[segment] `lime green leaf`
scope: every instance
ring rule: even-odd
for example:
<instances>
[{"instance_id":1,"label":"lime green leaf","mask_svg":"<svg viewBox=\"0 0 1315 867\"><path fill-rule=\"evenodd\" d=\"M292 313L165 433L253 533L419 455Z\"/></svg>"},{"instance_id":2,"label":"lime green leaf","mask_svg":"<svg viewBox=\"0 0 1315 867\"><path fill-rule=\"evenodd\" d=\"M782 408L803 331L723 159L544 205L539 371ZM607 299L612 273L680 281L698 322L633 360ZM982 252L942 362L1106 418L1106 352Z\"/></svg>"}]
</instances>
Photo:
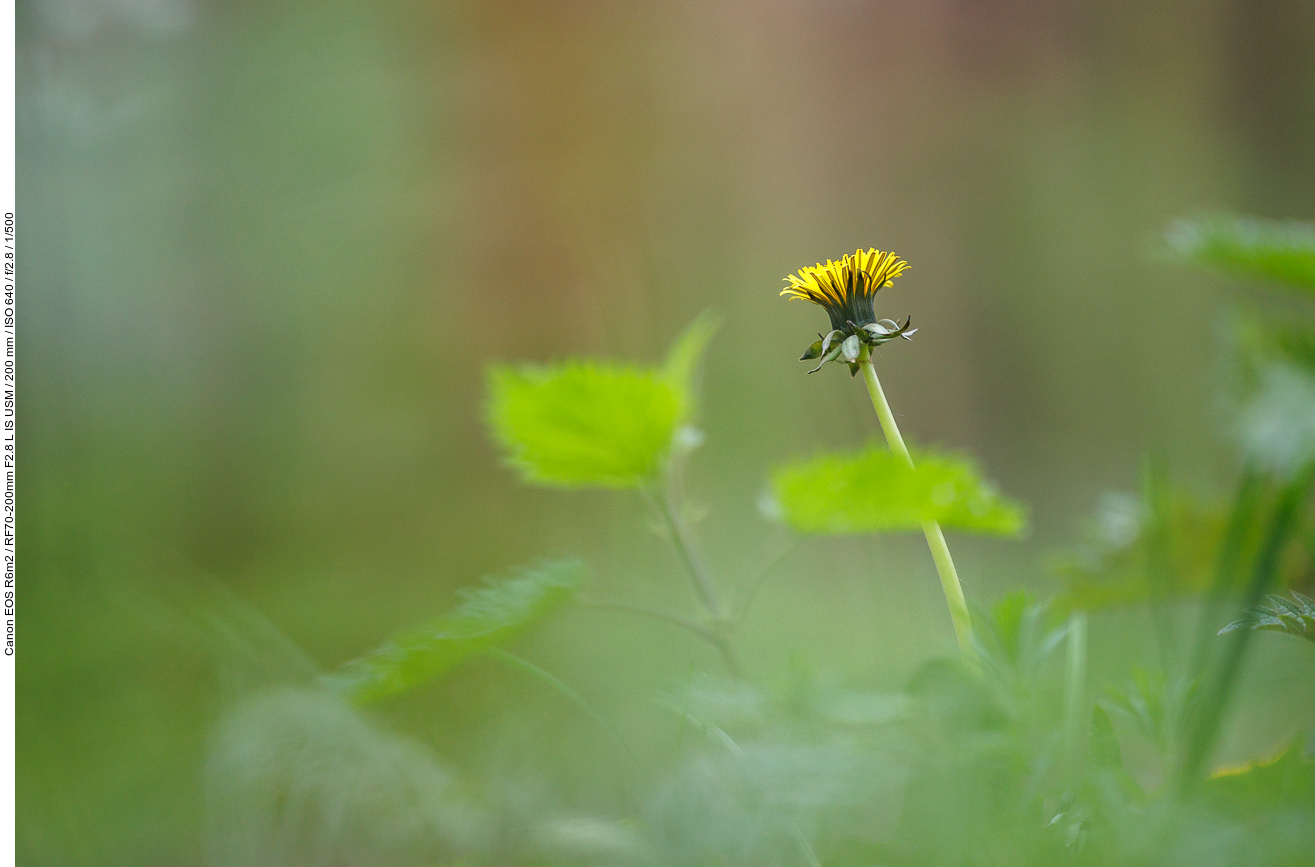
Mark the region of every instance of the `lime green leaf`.
<instances>
[{"instance_id":1,"label":"lime green leaf","mask_svg":"<svg viewBox=\"0 0 1315 867\"><path fill-rule=\"evenodd\" d=\"M1214 215L1192 220L1179 220L1171 226L1167 237L1171 250L1184 260L1250 278L1281 282L1315 290L1315 224L1292 221L1286 222L1231 215Z\"/></svg>"},{"instance_id":2,"label":"lime green leaf","mask_svg":"<svg viewBox=\"0 0 1315 867\"><path fill-rule=\"evenodd\" d=\"M551 366L493 367L490 372L491 400L488 414L495 436L505 448L508 462L520 471L526 482L554 486L628 488L640 487L656 476L669 450L681 412L682 396L659 371L595 362L571 361Z\"/></svg>"},{"instance_id":3,"label":"lime green leaf","mask_svg":"<svg viewBox=\"0 0 1315 867\"><path fill-rule=\"evenodd\" d=\"M686 422L696 414L698 407L697 373L703 354L720 326L720 320L710 312L704 312L685 330L668 351L663 368L667 380L681 396L681 407L680 422Z\"/></svg>"},{"instance_id":4,"label":"lime green leaf","mask_svg":"<svg viewBox=\"0 0 1315 867\"><path fill-rule=\"evenodd\" d=\"M602 362L573 361L551 366L496 366L490 370L491 399L488 413L495 436L506 449L508 463L520 470L526 482L555 486L629 488L644 486L658 475L672 447L677 430L691 419L697 410L697 371L703 354L720 324L707 312L694 321L674 343L662 367L651 368ZM697 443L698 431L683 427L682 444Z\"/></svg>"},{"instance_id":5,"label":"lime green leaf","mask_svg":"<svg viewBox=\"0 0 1315 867\"><path fill-rule=\"evenodd\" d=\"M323 682L358 703L367 703L404 691L441 674L472 655L500 645L566 604L580 587L584 567L577 560L544 565L521 573L518 577L491 583L463 594L465 600L453 611L421 628L395 636L380 647L322 678Z\"/></svg>"},{"instance_id":6,"label":"lime green leaf","mask_svg":"<svg viewBox=\"0 0 1315 867\"><path fill-rule=\"evenodd\" d=\"M944 527L1009 536L1023 531L1026 512L1021 505L1001 497L990 484L980 479L972 462L961 456L929 452L913 455L917 468L911 470L899 458L875 442L860 452L848 454L822 454L813 459L781 468L773 473L772 490L780 514L787 524L800 532L834 534L918 530L925 521L939 521Z\"/></svg>"}]
</instances>

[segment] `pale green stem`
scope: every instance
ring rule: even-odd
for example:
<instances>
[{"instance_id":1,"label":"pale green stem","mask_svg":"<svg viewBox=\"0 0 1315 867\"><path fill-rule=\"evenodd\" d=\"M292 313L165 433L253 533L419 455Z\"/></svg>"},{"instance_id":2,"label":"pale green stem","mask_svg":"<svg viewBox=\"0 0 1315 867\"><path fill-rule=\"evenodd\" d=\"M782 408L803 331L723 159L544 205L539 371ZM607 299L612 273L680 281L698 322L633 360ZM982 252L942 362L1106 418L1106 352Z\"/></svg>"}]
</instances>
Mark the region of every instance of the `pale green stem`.
<instances>
[{"instance_id":1,"label":"pale green stem","mask_svg":"<svg viewBox=\"0 0 1315 867\"><path fill-rule=\"evenodd\" d=\"M971 618L952 557L938 521L926 521L921 525L938 572L955 631L961 655L965 663L976 670L980 664L972 641L973 631ZM914 466L911 456L903 440L891 409L880 384L866 345L859 359L871 400L890 448L895 454L899 455L910 468Z\"/></svg>"},{"instance_id":2,"label":"pale green stem","mask_svg":"<svg viewBox=\"0 0 1315 867\"><path fill-rule=\"evenodd\" d=\"M696 632L714 643L720 652L728 672L736 678L743 677L743 669L726 632L733 624L722 607L715 583L694 545L691 531L673 502L670 494L655 490L642 490L644 497L655 510L665 525L668 537L690 577L708 616L711 628L695 627ZM664 614L664 619L672 619Z\"/></svg>"},{"instance_id":3,"label":"pale green stem","mask_svg":"<svg viewBox=\"0 0 1315 867\"><path fill-rule=\"evenodd\" d=\"M1085 713L1086 670L1087 656L1087 630L1088 620L1086 612L1077 612L1072 615L1069 621L1067 639L1067 661L1065 685L1065 753L1071 770L1076 770L1083 745L1083 735L1089 714Z\"/></svg>"}]
</instances>

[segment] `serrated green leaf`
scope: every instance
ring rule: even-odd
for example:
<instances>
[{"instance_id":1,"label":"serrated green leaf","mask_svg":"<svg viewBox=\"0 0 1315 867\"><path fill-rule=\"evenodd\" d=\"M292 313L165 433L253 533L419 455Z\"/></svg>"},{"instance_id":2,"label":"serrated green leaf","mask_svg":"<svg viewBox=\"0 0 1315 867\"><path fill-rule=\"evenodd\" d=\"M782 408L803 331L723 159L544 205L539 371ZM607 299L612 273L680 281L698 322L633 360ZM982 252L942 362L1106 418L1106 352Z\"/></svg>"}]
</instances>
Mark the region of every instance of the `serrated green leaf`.
<instances>
[{"instance_id":1,"label":"serrated green leaf","mask_svg":"<svg viewBox=\"0 0 1315 867\"><path fill-rule=\"evenodd\" d=\"M662 367L653 368L598 361L571 361L554 365L493 366L489 371L490 399L488 414L495 437L506 450L506 460L530 483L562 487L638 488L658 477L672 447L678 427L687 426L687 434L681 441L688 447L698 434L686 425L697 411L697 372L702 355L719 326L716 318L705 312L673 344Z\"/></svg>"},{"instance_id":2,"label":"serrated green leaf","mask_svg":"<svg viewBox=\"0 0 1315 867\"><path fill-rule=\"evenodd\" d=\"M1315 224L1305 222L1264 220L1259 218L1229 215L1213 215L1191 220L1179 220L1171 226L1167 238L1171 250L1184 260L1254 279L1282 282L1315 291Z\"/></svg>"},{"instance_id":3,"label":"serrated green leaf","mask_svg":"<svg viewBox=\"0 0 1315 867\"><path fill-rule=\"evenodd\" d=\"M858 452L842 454L825 454L777 469L772 476L773 495L785 523L800 532L827 534L867 533L917 530L927 521L939 521L944 527L990 534L1013 535L1025 529L1025 508L999 495L993 486L980 478L972 462L961 456L926 451L915 455L916 470L908 468L901 459L875 442Z\"/></svg>"},{"instance_id":4,"label":"serrated green leaf","mask_svg":"<svg viewBox=\"0 0 1315 867\"><path fill-rule=\"evenodd\" d=\"M1300 606L1302 611L1302 615L1315 619L1315 601L1297 591L1293 590L1291 594Z\"/></svg>"},{"instance_id":5,"label":"serrated green leaf","mask_svg":"<svg viewBox=\"0 0 1315 867\"><path fill-rule=\"evenodd\" d=\"M494 366L490 372L491 397L489 415L494 434L506 450L506 461L521 472L524 481L551 486L626 488L640 487L656 477L669 450L682 410L683 397L661 371L599 362L571 361L551 366Z\"/></svg>"},{"instance_id":6,"label":"serrated green leaf","mask_svg":"<svg viewBox=\"0 0 1315 867\"><path fill-rule=\"evenodd\" d=\"M1259 607L1247 609L1244 617L1230 623L1218 631L1220 635L1243 629L1280 632L1315 642L1315 606L1310 599L1292 590L1295 601L1290 601L1284 597L1272 595L1268 597L1272 607Z\"/></svg>"},{"instance_id":7,"label":"serrated green leaf","mask_svg":"<svg viewBox=\"0 0 1315 867\"><path fill-rule=\"evenodd\" d=\"M358 703L367 703L405 691L446 671L471 656L503 643L566 604L578 590L583 578L584 566L575 560L528 569L514 578L488 582L485 586L462 593L464 600L456 609L423 627L397 635L378 648L322 678L322 682Z\"/></svg>"}]
</instances>

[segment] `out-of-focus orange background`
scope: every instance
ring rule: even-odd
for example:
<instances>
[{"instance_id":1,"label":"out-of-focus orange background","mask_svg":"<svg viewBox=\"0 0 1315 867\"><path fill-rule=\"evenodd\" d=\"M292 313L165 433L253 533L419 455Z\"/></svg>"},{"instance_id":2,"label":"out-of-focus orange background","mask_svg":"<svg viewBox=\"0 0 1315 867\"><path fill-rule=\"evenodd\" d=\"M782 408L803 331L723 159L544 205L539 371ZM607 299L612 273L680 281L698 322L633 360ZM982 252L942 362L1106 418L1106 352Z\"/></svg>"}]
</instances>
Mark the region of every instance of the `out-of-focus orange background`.
<instances>
[{"instance_id":1,"label":"out-of-focus orange background","mask_svg":"<svg viewBox=\"0 0 1315 867\"><path fill-rule=\"evenodd\" d=\"M878 316L914 316L916 341L882 348L877 362L906 436L974 453L1006 492L1032 503L1033 534L1023 543L952 539L970 597L987 601L1020 582L1046 593L1045 554L1074 539L1103 491L1136 489L1143 455L1162 454L1178 479L1206 493L1225 491L1235 465L1220 394L1234 287L1157 261L1161 234L1172 217L1214 209L1310 218L1315 198L1315 5L1297 0L1106 2L420 3L37 0L19 3L20 481L19 835L28 864L192 863L201 841L199 770L207 730L227 695L213 656L188 618L218 607L280 635L328 668L452 603L456 589L542 556L584 556L601 592L681 604L686 589L636 503L619 494L528 490L502 468L483 421L484 369L490 360L602 355L652 362L686 323L707 307L725 319L704 373L706 444L690 468L691 489L709 508L700 530L715 568L730 583L772 532L754 508L770 465L823 447L856 445L877 432L862 389L835 366L809 378L795 358L825 321L821 311L776 297L786 272L867 246L896 250L914 267L879 298ZM890 685L953 638L919 539L805 542L779 566L746 630L750 658L765 669L796 656ZM580 762L590 740L558 698L475 662L444 684L396 703L393 724L434 742L472 776L502 762L535 765L563 792L601 799L607 756ZM628 726L641 730L651 687L713 657L664 626L575 611L560 618L526 650Z\"/></svg>"}]
</instances>

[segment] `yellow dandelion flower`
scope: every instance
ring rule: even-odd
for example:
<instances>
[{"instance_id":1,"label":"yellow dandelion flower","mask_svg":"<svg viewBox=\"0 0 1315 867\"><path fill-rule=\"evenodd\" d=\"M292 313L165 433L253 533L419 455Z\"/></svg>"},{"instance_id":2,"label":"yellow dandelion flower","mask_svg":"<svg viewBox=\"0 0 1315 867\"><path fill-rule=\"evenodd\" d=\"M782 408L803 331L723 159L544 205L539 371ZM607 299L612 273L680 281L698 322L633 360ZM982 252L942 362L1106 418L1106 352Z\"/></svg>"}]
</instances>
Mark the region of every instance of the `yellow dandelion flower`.
<instances>
[{"instance_id":1,"label":"yellow dandelion flower","mask_svg":"<svg viewBox=\"0 0 1315 867\"><path fill-rule=\"evenodd\" d=\"M784 278L789 284L780 294L818 304L828 312L832 331L810 346L801 360L823 358L817 369L827 361L841 358L851 365L851 373L857 369L854 363L861 343L873 347L898 337L909 338L915 331L908 320L902 325L888 319L876 320L873 304L875 296L881 288L891 286L893 280L909 268L909 264L892 252L859 249L852 255L843 256L841 260L804 268Z\"/></svg>"},{"instance_id":2,"label":"yellow dandelion flower","mask_svg":"<svg viewBox=\"0 0 1315 867\"><path fill-rule=\"evenodd\" d=\"M845 331L848 323L857 328L875 322L873 299L880 288L887 287L909 267L908 263L893 253L871 249L864 251L859 249L852 256L846 255L840 260L803 268L784 279L791 284L779 294L813 302L825 308L830 316L833 329Z\"/></svg>"}]
</instances>

